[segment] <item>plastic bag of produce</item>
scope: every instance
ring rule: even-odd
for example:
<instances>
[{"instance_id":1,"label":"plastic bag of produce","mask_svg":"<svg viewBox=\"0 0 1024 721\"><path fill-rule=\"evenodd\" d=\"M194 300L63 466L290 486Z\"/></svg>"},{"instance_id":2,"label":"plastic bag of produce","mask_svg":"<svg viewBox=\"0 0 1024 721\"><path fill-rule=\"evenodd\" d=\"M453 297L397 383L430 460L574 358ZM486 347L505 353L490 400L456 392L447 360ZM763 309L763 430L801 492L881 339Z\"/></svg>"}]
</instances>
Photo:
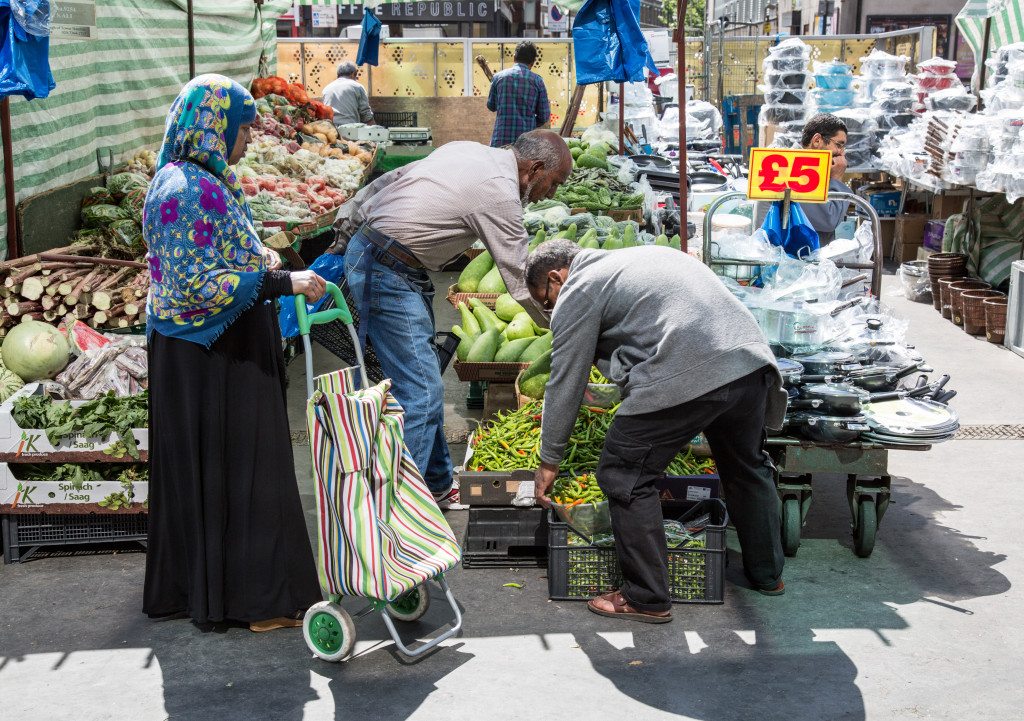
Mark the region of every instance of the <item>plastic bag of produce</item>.
<instances>
[{"instance_id":1,"label":"plastic bag of produce","mask_svg":"<svg viewBox=\"0 0 1024 721\"><path fill-rule=\"evenodd\" d=\"M108 180L107 188L112 195L119 199L123 198L126 194L133 190L142 188L143 192L148 191L149 182L146 177L136 173L125 172L114 175Z\"/></svg>"},{"instance_id":2,"label":"plastic bag of produce","mask_svg":"<svg viewBox=\"0 0 1024 721\"><path fill-rule=\"evenodd\" d=\"M112 238L127 252L136 255L145 250L145 245L141 227L135 220L129 219L115 221L109 225L109 231Z\"/></svg>"},{"instance_id":3,"label":"plastic bag of produce","mask_svg":"<svg viewBox=\"0 0 1024 721\"><path fill-rule=\"evenodd\" d=\"M82 207L86 207L103 204L115 205L113 197L108 189L101 186L90 188L89 194L82 200Z\"/></svg>"},{"instance_id":4,"label":"plastic bag of produce","mask_svg":"<svg viewBox=\"0 0 1024 721\"><path fill-rule=\"evenodd\" d=\"M551 505L557 516L564 522L577 534L589 542L593 542L598 536L612 533L609 505L607 499L603 501L573 505L553 503Z\"/></svg>"},{"instance_id":5,"label":"plastic bag of produce","mask_svg":"<svg viewBox=\"0 0 1024 721\"><path fill-rule=\"evenodd\" d=\"M141 223L143 211L145 205L146 191L140 188L136 188L128 192L124 197L120 204L121 209L127 212L132 219Z\"/></svg>"},{"instance_id":6,"label":"plastic bag of produce","mask_svg":"<svg viewBox=\"0 0 1024 721\"><path fill-rule=\"evenodd\" d=\"M105 227L117 221L126 220L130 219L129 214L117 205L103 204L97 204L82 208L81 216L84 226L88 228L94 228Z\"/></svg>"}]
</instances>

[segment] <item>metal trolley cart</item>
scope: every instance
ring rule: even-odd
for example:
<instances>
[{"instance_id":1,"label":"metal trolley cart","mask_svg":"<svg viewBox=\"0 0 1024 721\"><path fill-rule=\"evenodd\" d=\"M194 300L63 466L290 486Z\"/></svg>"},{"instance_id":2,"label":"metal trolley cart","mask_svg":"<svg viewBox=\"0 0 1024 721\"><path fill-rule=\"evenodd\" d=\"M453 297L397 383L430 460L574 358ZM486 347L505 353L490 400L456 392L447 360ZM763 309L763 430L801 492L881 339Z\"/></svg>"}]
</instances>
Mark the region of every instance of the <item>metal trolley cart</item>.
<instances>
[{"instance_id":1,"label":"metal trolley cart","mask_svg":"<svg viewBox=\"0 0 1024 721\"><path fill-rule=\"evenodd\" d=\"M859 557L870 557L874 547L878 527L889 504L891 477L888 470L888 454L890 449L927 451L931 445L890 445L883 443L858 441L839 444L824 443L786 436L767 438L767 449L776 465L776 483L782 506L781 526L783 547L787 556L795 555L800 545L801 531L810 506L815 475L840 474L847 476L847 496L850 508L854 550ZM881 228L877 214L867 201L858 196L844 193L832 193L830 199L845 200L862 210L872 224L874 235L874 257L872 263L836 263L840 267L871 271L870 290L872 296L879 298L882 272ZM703 260L708 266L750 266L753 261L711 257L712 216L724 203L746 198L744 193L734 192L720 196L709 207L704 220Z\"/></svg>"}]
</instances>

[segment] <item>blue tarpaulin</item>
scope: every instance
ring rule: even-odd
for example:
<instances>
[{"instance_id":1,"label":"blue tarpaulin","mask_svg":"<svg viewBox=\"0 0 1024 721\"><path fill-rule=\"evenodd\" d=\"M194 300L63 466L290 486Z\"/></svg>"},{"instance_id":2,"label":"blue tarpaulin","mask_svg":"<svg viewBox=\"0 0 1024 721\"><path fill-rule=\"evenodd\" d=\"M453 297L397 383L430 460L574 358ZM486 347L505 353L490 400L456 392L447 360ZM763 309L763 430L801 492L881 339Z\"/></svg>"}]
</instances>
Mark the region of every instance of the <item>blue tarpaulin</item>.
<instances>
[{"instance_id":1,"label":"blue tarpaulin","mask_svg":"<svg viewBox=\"0 0 1024 721\"><path fill-rule=\"evenodd\" d=\"M639 0L587 0L575 17L572 33L573 38L577 85L609 81L616 82L641 82L645 80L644 69L649 69L654 75L658 72L638 20L640 5Z\"/></svg>"},{"instance_id":2,"label":"blue tarpaulin","mask_svg":"<svg viewBox=\"0 0 1024 721\"><path fill-rule=\"evenodd\" d=\"M12 10L10 0L0 0L0 29L3 33L0 48L0 96L21 95L28 99L45 98L56 85L49 66L49 36L36 27L30 28L35 34L26 29L17 19ZM30 18L41 12L48 16L49 10L48 3L36 1L22 4L22 9L28 6Z\"/></svg>"}]
</instances>

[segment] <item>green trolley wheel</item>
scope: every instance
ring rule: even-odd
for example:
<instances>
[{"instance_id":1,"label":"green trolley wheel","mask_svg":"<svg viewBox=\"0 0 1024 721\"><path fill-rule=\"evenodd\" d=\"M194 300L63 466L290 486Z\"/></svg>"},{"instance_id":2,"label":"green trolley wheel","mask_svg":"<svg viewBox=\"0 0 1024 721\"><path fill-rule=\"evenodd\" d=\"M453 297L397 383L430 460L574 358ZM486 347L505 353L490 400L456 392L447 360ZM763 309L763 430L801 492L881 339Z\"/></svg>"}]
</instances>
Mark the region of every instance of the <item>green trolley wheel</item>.
<instances>
[{"instance_id":1,"label":"green trolley wheel","mask_svg":"<svg viewBox=\"0 0 1024 721\"><path fill-rule=\"evenodd\" d=\"M418 620L428 611L430 603L430 594L424 586L418 586L403 594L385 608L389 616L398 621L411 622Z\"/></svg>"},{"instance_id":2,"label":"green trolley wheel","mask_svg":"<svg viewBox=\"0 0 1024 721\"><path fill-rule=\"evenodd\" d=\"M326 661L335 662L342 660L350 654L354 647L356 639L356 633L354 623L347 611L337 604L325 601L314 605L306 612L303 622L303 635L309 649L318 657Z\"/></svg>"}]
</instances>

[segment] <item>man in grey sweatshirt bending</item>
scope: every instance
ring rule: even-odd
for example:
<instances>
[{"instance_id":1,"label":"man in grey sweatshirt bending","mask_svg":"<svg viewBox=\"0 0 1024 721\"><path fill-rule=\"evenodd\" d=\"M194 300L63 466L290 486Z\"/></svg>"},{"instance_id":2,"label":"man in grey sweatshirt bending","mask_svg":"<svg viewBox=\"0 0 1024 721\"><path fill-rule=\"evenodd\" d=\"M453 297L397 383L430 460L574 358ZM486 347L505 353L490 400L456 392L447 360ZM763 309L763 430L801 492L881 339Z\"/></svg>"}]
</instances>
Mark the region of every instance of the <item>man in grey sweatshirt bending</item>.
<instances>
[{"instance_id":1,"label":"man in grey sweatshirt bending","mask_svg":"<svg viewBox=\"0 0 1024 721\"><path fill-rule=\"evenodd\" d=\"M706 266L684 253L663 247L643 247L609 251L582 249L570 241L556 240L540 245L527 261L526 282L533 299L551 313L553 340L551 375L545 392L541 448L542 464L536 475L536 494L545 505L582 401L592 363L621 389L622 403L607 434L596 477L609 502L616 550L625 581L620 590L591 600L589 609L602 615L659 623L671 620L666 543L656 482L673 458L701 431L706 435L722 478L727 506L742 548L745 573L755 589L772 596L783 593L779 503L769 458L763 450L765 427L781 427L786 401L774 357L753 317Z\"/></svg>"}]
</instances>

